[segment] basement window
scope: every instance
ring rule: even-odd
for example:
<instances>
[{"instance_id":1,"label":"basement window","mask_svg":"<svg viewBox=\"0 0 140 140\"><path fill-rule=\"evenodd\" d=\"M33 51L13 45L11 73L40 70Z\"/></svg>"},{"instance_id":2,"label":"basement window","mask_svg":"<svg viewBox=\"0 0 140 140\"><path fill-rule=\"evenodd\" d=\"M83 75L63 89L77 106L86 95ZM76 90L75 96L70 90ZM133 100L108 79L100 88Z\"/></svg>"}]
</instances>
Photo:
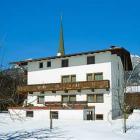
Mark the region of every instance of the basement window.
<instances>
[{"instance_id":1,"label":"basement window","mask_svg":"<svg viewBox=\"0 0 140 140\"><path fill-rule=\"evenodd\" d=\"M58 111L50 111L50 118L54 119L58 119Z\"/></svg>"},{"instance_id":2,"label":"basement window","mask_svg":"<svg viewBox=\"0 0 140 140\"><path fill-rule=\"evenodd\" d=\"M96 120L103 120L103 114L96 114Z\"/></svg>"},{"instance_id":3,"label":"basement window","mask_svg":"<svg viewBox=\"0 0 140 140\"><path fill-rule=\"evenodd\" d=\"M33 117L33 111L26 111L26 117Z\"/></svg>"}]
</instances>

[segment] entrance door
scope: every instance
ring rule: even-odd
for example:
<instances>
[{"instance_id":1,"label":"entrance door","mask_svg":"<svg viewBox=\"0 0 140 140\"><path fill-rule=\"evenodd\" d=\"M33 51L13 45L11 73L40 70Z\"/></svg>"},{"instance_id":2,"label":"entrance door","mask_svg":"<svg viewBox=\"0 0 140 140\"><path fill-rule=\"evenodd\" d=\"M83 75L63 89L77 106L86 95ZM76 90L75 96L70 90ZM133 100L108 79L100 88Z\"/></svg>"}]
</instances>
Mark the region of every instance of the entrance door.
<instances>
[{"instance_id":1,"label":"entrance door","mask_svg":"<svg viewBox=\"0 0 140 140\"><path fill-rule=\"evenodd\" d=\"M89 110L87 112L87 120L93 120L93 111Z\"/></svg>"},{"instance_id":2,"label":"entrance door","mask_svg":"<svg viewBox=\"0 0 140 140\"><path fill-rule=\"evenodd\" d=\"M94 109L84 109L84 120L95 120L95 117L94 119L95 114L94 111L95 113Z\"/></svg>"}]
</instances>

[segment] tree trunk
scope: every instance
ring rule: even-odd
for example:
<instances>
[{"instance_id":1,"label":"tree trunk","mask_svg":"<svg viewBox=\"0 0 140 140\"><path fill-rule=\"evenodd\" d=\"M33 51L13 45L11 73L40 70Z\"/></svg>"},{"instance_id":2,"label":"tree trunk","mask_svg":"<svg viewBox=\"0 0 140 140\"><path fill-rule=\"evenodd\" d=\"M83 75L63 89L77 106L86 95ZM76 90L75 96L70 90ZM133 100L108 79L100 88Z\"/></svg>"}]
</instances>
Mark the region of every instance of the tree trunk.
<instances>
[{"instance_id":1,"label":"tree trunk","mask_svg":"<svg viewBox=\"0 0 140 140\"><path fill-rule=\"evenodd\" d=\"M53 127L53 123L52 118L51 108L50 110L50 131Z\"/></svg>"},{"instance_id":2,"label":"tree trunk","mask_svg":"<svg viewBox=\"0 0 140 140\"><path fill-rule=\"evenodd\" d=\"M126 133L126 112L123 113L123 119L124 117L123 122L124 120L123 125L123 133Z\"/></svg>"}]
</instances>

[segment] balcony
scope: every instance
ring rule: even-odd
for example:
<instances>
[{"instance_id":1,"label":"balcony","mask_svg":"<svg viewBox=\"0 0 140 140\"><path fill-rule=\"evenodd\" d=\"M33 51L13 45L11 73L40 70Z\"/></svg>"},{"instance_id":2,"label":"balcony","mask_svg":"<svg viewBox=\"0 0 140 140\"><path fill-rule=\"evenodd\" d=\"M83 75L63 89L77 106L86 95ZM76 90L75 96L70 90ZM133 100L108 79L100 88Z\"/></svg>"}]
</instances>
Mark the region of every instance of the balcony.
<instances>
[{"instance_id":1,"label":"balcony","mask_svg":"<svg viewBox=\"0 0 140 140\"><path fill-rule=\"evenodd\" d=\"M106 89L110 88L110 85L109 80L99 80L97 81L85 81L70 83L59 83L43 84L30 85L22 86L18 86L17 88L17 92L21 93L32 92L37 92L52 91L59 91L72 90L87 89Z\"/></svg>"},{"instance_id":2,"label":"balcony","mask_svg":"<svg viewBox=\"0 0 140 140\"><path fill-rule=\"evenodd\" d=\"M69 102L65 103L61 102L45 102L45 106L52 109L57 109L55 108L62 109L81 109L88 108L87 102L85 101L77 101L73 102Z\"/></svg>"},{"instance_id":3,"label":"balcony","mask_svg":"<svg viewBox=\"0 0 140 140\"><path fill-rule=\"evenodd\" d=\"M40 107L38 106L27 106L23 107L21 106L13 107L8 108L10 109L22 109L27 110L25 109L30 110L65 110L78 109L76 110L83 109L92 109L96 107L94 106L88 106L87 101L77 101L75 102L70 102L66 103L58 102L45 102L45 106Z\"/></svg>"}]
</instances>

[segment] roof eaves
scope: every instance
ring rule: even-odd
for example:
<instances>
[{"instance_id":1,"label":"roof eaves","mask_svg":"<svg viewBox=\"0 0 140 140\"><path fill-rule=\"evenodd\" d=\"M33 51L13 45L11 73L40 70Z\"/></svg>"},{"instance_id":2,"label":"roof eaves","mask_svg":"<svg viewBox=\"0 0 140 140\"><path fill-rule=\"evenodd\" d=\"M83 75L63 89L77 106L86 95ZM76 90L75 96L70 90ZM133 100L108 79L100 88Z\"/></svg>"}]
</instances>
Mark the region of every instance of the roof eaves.
<instances>
[{"instance_id":1,"label":"roof eaves","mask_svg":"<svg viewBox=\"0 0 140 140\"><path fill-rule=\"evenodd\" d=\"M126 49L122 48L115 47L117 48L112 48L101 50L91 51L78 53L63 55L65 56L55 56L49 57L37 58L29 60L13 62L10 62L10 64L21 64L19 63L24 64L25 64L29 62L33 62L38 61L47 60L61 58L72 57L70 56L84 55L98 53L110 51L111 52L115 50L123 50L127 52L128 53L129 53Z\"/></svg>"}]
</instances>

